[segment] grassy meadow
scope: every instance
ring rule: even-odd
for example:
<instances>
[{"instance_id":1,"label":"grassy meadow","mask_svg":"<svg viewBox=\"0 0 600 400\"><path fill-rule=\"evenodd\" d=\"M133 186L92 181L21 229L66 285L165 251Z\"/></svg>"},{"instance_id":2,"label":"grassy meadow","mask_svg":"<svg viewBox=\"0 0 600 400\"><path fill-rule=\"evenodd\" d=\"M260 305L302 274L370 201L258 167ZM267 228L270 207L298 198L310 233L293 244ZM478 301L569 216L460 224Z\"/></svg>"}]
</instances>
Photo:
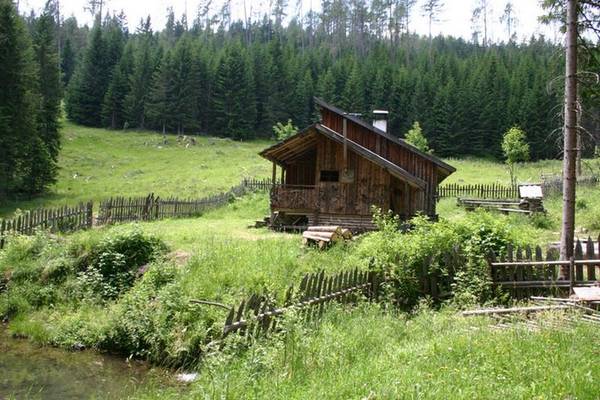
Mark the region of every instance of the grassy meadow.
<instances>
[{"instance_id":1,"label":"grassy meadow","mask_svg":"<svg viewBox=\"0 0 600 400\"><path fill-rule=\"evenodd\" d=\"M232 305L251 293L264 293L280 299L289 284L298 284L304 273L322 270L332 272L353 267L366 268L373 262L405 283L409 294L414 268L441 255L433 252L458 243L481 250L481 243L488 243L544 244L558 239L561 214L561 198L546 198L547 215L531 217L480 212L468 213L456 206L456 199L442 199L438 205L440 224L423 223L411 234L380 232L364 235L351 242L325 251L300 247L301 236L248 227L270 211L267 193L252 193L197 218L114 225L68 235L39 235L14 239L5 250L0 250L0 320L6 318L9 333L37 343L69 349L80 347L148 360L154 364L200 373L197 381L188 385L148 384L140 388L133 399L209 398L440 399L495 399L499 397L514 399L597 399L600 368L597 362L600 331L584 324L532 331L520 326L499 332L488 318L467 319L456 315L465 304L455 300L433 306L421 298L410 312L401 311L384 302L378 305L363 302L354 307L333 306L320 320L308 323L292 313L283 320L281 333L260 339L248 347L234 343L220 351L216 345L227 310L190 304L190 299L204 299ZM268 177L270 166L256 154L269 142L242 143L206 137L196 138L198 145L187 148L168 135L166 145L161 134L138 132L114 132L65 124L60 178L52 194L35 200L4 205L1 209L6 215L18 208L57 205L113 195L176 194L197 197L229 188L245 176ZM447 160L458 169L447 182L474 183L509 182L508 172L502 164L484 159ZM597 237L600 232L600 188L579 188L577 210L578 235ZM523 164L516 170L520 181L538 181L540 175L560 172L559 160ZM463 298L477 298L480 289L466 285ZM565 316L549 314L540 318L557 323ZM462 272L478 277L479 272L466 269ZM138 267L143 265L147 272L138 277ZM485 304L498 304L493 298Z\"/></svg>"},{"instance_id":2,"label":"grassy meadow","mask_svg":"<svg viewBox=\"0 0 600 400\"><path fill-rule=\"evenodd\" d=\"M256 154L270 143L265 141L239 142L221 138L194 136L197 144L186 147L186 143L178 143L176 134L164 136L153 132L127 131L116 131L85 127L64 122L62 133L62 148L59 163L60 169L57 183L51 187L49 194L32 200L15 201L0 205L0 216L9 214L18 208L23 209L71 204L92 199L96 201L116 195L135 196L144 196L152 192L159 196L200 197L224 191L237 184L245 177L270 177L271 166Z\"/></svg>"}]
</instances>

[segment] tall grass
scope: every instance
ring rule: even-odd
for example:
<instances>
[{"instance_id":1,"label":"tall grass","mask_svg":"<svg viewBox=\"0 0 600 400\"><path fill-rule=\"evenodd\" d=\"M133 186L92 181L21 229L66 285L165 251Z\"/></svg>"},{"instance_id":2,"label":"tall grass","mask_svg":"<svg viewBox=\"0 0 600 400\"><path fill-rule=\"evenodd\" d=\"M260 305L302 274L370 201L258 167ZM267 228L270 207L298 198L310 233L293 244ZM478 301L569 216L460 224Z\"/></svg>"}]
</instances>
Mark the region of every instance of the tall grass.
<instances>
[{"instance_id":1,"label":"tall grass","mask_svg":"<svg viewBox=\"0 0 600 400\"><path fill-rule=\"evenodd\" d=\"M186 394L152 388L137 394L138 399L201 398L253 399L546 399L597 399L600 365L596 362L599 333L593 326L583 325L558 330L542 328L538 333L522 327L499 331L494 329L488 319L468 319L456 316L452 310L437 312L423 310L412 316L381 311L377 306L365 304L354 310L334 308L316 325L312 326L293 321L284 324L284 331L278 336L255 343L248 349L213 355L200 365L200 378Z\"/></svg>"}]
</instances>

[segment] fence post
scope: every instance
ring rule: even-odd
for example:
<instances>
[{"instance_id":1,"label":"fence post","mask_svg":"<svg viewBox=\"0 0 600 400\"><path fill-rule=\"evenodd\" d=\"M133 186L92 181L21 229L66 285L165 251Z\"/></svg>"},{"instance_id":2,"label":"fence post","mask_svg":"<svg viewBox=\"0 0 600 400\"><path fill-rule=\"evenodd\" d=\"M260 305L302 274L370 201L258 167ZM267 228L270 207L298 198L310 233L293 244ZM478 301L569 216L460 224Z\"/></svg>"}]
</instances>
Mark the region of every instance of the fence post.
<instances>
[{"instance_id":1,"label":"fence post","mask_svg":"<svg viewBox=\"0 0 600 400\"><path fill-rule=\"evenodd\" d=\"M574 285L574 281L575 277L574 278L575 272L575 257L571 255L569 262L569 295L571 295L574 293L573 289Z\"/></svg>"}]
</instances>

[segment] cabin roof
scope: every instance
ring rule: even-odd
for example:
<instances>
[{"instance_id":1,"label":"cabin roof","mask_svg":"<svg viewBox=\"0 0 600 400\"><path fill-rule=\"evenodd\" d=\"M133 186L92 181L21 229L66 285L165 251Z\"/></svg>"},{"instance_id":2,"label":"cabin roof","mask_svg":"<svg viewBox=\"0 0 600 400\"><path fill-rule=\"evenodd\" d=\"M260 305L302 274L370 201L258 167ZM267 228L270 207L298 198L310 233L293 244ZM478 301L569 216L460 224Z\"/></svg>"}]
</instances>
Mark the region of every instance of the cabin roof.
<instances>
[{"instance_id":1,"label":"cabin roof","mask_svg":"<svg viewBox=\"0 0 600 400\"><path fill-rule=\"evenodd\" d=\"M263 157L281 166L297 158L311 149L316 143L317 136L319 133L330 139L342 144L344 143L344 138L336 132L325 126L319 123L315 123L295 135L288 138L258 153ZM402 168L368 149L351 140L347 139L346 142L349 149L372 162L387 170L391 174L415 187L421 188L425 188L426 184L423 180L411 174Z\"/></svg>"},{"instance_id":2,"label":"cabin roof","mask_svg":"<svg viewBox=\"0 0 600 400\"><path fill-rule=\"evenodd\" d=\"M384 137L389 140L432 162L448 175L456 171L456 169L439 158L430 154L425 153L414 146L401 139L394 136L375 127L369 123L330 104L319 98L315 97L314 100L316 104L332 112L342 116L372 132Z\"/></svg>"}]
</instances>

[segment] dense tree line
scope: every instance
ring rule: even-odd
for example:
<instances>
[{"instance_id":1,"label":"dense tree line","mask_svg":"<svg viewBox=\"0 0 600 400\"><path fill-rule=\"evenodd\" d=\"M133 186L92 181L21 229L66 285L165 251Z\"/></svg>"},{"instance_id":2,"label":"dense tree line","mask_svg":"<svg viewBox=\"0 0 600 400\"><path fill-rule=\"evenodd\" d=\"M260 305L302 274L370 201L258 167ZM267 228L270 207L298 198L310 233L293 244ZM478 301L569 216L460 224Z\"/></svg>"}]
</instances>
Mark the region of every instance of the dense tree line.
<instances>
[{"instance_id":1,"label":"dense tree line","mask_svg":"<svg viewBox=\"0 0 600 400\"><path fill-rule=\"evenodd\" d=\"M529 42L476 43L448 37L422 37L407 33L408 20L405 14L378 7L379 2L351 1L324 1L322 14L307 13L306 18L293 18L287 26L282 26L283 17L275 6L275 15L254 22L228 22L226 11L217 25L205 15L199 15L189 28L185 15L178 21L170 9L165 29L155 32L148 18L131 34L121 18L112 15L97 19L68 88L66 100L68 117L81 124L117 128L148 128L166 132L189 133L204 132L241 139L271 136L274 123L289 120L301 128L316 118L312 99L315 94L349 111L362 113L366 119L374 108L390 109L390 132L402 136L418 120L435 153L445 156L466 154L500 156L502 134L516 124L526 132L534 160L559 155L561 91L548 84L560 73L563 63L559 47L543 38L532 38Z\"/></svg>"},{"instance_id":2,"label":"dense tree line","mask_svg":"<svg viewBox=\"0 0 600 400\"><path fill-rule=\"evenodd\" d=\"M57 164L60 147L59 122L61 94L60 69L56 41L57 25L50 6L42 14L29 23L29 27L18 14L11 0L0 0L0 201L12 195L32 195L40 193L56 179Z\"/></svg>"}]
</instances>

